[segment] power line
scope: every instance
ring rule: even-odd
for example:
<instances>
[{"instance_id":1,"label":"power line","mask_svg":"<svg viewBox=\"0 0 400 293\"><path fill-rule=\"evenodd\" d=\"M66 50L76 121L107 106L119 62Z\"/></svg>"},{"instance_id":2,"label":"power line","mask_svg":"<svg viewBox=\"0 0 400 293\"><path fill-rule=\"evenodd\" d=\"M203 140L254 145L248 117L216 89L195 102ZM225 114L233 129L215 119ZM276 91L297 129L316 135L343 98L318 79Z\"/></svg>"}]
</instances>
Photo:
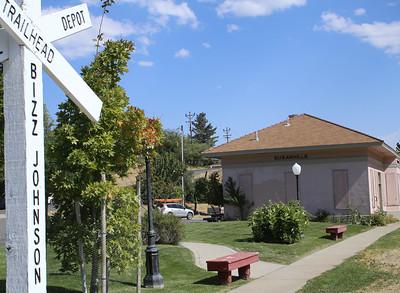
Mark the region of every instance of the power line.
<instances>
[{"instance_id":1,"label":"power line","mask_svg":"<svg viewBox=\"0 0 400 293\"><path fill-rule=\"evenodd\" d=\"M223 128L224 135L223 135L226 140L227 144L229 141L231 136L232 136L230 132L231 132L231 128L227 127L224 129Z\"/></svg>"},{"instance_id":2,"label":"power line","mask_svg":"<svg viewBox=\"0 0 400 293\"><path fill-rule=\"evenodd\" d=\"M189 125L189 133L190 141L192 144L192 137L193 139L192 130L192 123L194 116L195 118L196 113L191 113L190 111L187 115L186 113L185 116L188 120L186 121Z\"/></svg>"}]
</instances>

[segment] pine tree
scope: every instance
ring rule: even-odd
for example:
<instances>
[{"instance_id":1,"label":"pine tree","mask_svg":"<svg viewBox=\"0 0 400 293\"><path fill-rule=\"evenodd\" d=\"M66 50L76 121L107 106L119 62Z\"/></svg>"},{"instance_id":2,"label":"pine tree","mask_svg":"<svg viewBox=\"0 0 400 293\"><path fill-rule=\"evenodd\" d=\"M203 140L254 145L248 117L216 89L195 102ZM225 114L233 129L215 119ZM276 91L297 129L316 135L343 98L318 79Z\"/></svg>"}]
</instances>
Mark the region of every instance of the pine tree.
<instances>
[{"instance_id":1,"label":"pine tree","mask_svg":"<svg viewBox=\"0 0 400 293\"><path fill-rule=\"evenodd\" d=\"M194 140L198 142L199 143L205 143L209 145L210 146L214 146L217 140L216 131L217 128L212 126L212 124L208 122L207 118L206 117L206 113L202 112L197 115L195 119L192 123L194 136L193 135Z\"/></svg>"}]
</instances>

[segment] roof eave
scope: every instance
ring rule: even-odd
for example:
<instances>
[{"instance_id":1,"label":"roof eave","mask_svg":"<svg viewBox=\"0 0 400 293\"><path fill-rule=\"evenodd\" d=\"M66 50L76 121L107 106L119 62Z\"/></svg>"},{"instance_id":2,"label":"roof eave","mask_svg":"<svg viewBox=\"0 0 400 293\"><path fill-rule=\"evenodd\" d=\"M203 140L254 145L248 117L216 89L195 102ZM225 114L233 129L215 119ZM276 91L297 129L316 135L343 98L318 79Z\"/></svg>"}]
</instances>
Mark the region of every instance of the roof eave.
<instances>
[{"instance_id":1,"label":"roof eave","mask_svg":"<svg viewBox=\"0 0 400 293\"><path fill-rule=\"evenodd\" d=\"M338 149L345 149L357 147L366 148L373 146L377 146L384 145L390 150L395 151L388 146L380 141L375 142L362 143L344 144L332 145L310 146L299 147L281 148L276 148L248 150L232 151L228 152L216 152L202 153L203 156L209 158L217 158L230 157L240 155L265 154L274 153L292 152L311 151L315 150Z\"/></svg>"}]
</instances>

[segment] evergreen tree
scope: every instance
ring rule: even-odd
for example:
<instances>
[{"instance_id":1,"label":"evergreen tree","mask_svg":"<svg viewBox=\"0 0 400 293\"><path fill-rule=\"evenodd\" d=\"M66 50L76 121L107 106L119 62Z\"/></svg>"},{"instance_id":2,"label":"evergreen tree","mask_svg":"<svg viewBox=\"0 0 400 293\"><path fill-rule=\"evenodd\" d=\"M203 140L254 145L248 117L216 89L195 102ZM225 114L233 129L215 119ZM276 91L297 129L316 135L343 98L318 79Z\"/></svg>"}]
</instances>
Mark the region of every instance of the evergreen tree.
<instances>
[{"instance_id":1,"label":"evergreen tree","mask_svg":"<svg viewBox=\"0 0 400 293\"><path fill-rule=\"evenodd\" d=\"M195 119L192 123L194 136L193 134L193 139L199 143L204 143L210 146L214 146L217 140L216 131L217 128L212 126L213 125L207 121L206 115L203 111L197 115Z\"/></svg>"}]
</instances>

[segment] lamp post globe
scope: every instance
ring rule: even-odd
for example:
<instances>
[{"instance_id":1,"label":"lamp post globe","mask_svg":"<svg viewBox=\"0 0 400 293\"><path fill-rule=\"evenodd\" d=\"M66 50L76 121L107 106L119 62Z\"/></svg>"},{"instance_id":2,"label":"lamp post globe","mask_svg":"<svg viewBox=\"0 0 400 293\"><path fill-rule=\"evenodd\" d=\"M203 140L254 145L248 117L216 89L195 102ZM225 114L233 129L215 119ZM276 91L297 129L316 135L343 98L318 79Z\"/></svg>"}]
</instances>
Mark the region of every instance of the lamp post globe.
<instances>
[{"instance_id":1,"label":"lamp post globe","mask_svg":"<svg viewBox=\"0 0 400 293\"><path fill-rule=\"evenodd\" d=\"M294 174L294 175L299 176L301 173L301 166L297 163L296 163L292 166L292 170Z\"/></svg>"},{"instance_id":2,"label":"lamp post globe","mask_svg":"<svg viewBox=\"0 0 400 293\"><path fill-rule=\"evenodd\" d=\"M293 174L296 176L296 191L297 201L300 201L299 194L299 176L301 173L301 166L297 163L295 163L292 167Z\"/></svg>"}]
</instances>

